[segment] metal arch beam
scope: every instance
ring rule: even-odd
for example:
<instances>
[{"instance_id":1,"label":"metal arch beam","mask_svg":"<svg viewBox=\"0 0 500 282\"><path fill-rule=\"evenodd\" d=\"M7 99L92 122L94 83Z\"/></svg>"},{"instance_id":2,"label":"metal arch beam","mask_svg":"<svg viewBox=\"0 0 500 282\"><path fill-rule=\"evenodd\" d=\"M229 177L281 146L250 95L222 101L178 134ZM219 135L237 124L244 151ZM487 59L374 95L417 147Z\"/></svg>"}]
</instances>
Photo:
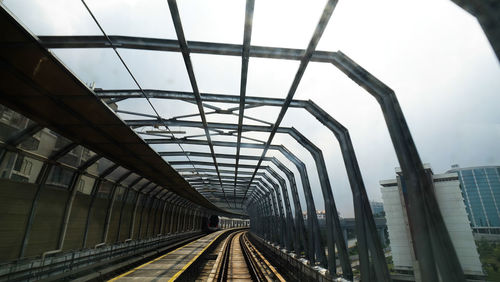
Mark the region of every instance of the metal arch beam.
<instances>
[{"instance_id":1,"label":"metal arch beam","mask_svg":"<svg viewBox=\"0 0 500 282\"><path fill-rule=\"evenodd\" d=\"M315 161L319 177L326 209L326 213L328 230L333 230L338 240L334 239L332 232L327 234L327 239L329 253L335 253L335 240L338 245L339 254L344 275L347 277L352 277L352 272L347 251L340 226L340 222L330 184L323 155L320 149L298 131L294 128L287 128L279 127L276 132L288 134L296 140L301 145L309 151ZM363 272L365 277L369 277L368 261L369 259L367 249L363 249L367 251L360 251L360 259L366 267ZM225 129L234 130L238 125L221 123L208 123L209 128ZM252 131L269 132L270 127L251 125L245 125L241 127L245 131ZM201 127L201 123L192 121L173 121L170 125L178 126ZM329 256L327 265L329 270L332 274L336 273L336 264L333 256ZM128 125L141 126L141 121L131 121ZM366 242L366 234L360 231L361 242ZM230 155L216 156L221 157L230 158ZM150 120L145 123L149 125ZM359 218L357 222L362 222Z\"/></svg>"},{"instance_id":2,"label":"metal arch beam","mask_svg":"<svg viewBox=\"0 0 500 282\"><path fill-rule=\"evenodd\" d=\"M276 240L280 246L285 247L285 231L286 225L283 217L284 215L283 207L279 190L278 184L270 178L267 174L263 174L263 178L268 182L268 187L271 187L273 203L274 203L274 210L275 214L274 221L278 229L275 233ZM251 205L251 201L248 205ZM277 203L275 202L277 198Z\"/></svg>"},{"instance_id":3,"label":"metal arch beam","mask_svg":"<svg viewBox=\"0 0 500 282\"><path fill-rule=\"evenodd\" d=\"M211 183L213 176L209 175L203 176L207 178L206 180L200 179L200 177L194 175L192 176L185 176L184 178L188 180L193 186L196 184L204 184L207 182ZM265 173L258 173L257 175L261 176L275 187L279 186ZM280 213L284 215L283 209L283 205L281 199L281 195L279 190L277 190L278 206L280 209ZM181 152L159 152L160 155L165 156L177 156L183 153ZM210 154L206 153L198 152L185 152L194 156L210 157ZM246 180L250 180L250 177L240 177L240 179ZM270 169L270 167L262 166L263 169ZM224 157L230 156L234 159L234 155L225 155ZM231 177L222 178L227 180L232 179ZM216 157L221 157L221 154L216 154ZM248 156L242 156L243 160ZM244 174L251 174L249 171ZM229 181L223 181L227 183ZM247 183L245 182L239 182L242 183ZM214 172L216 170L211 170ZM242 185L237 185L240 187Z\"/></svg>"},{"instance_id":4,"label":"metal arch beam","mask_svg":"<svg viewBox=\"0 0 500 282\"><path fill-rule=\"evenodd\" d=\"M312 219L310 222L309 235L309 243L315 245L309 246L305 245L307 252L306 251L309 260L314 261L314 253L318 254L318 257L323 264L326 260L324 256L324 248L321 247L322 243L319 237L319 226L316 215L316 211L308 178L306 169L304 163L289 151L282 145L270 145L269 148L280 152L288 159L295 164L300 173L309 214L313 214ZM172 139L145 139L146 143L153 144L162 144L171 143ZM292 194L294 197L295 206L300 208L300 203L298 200L298 194L296 190L295 180L290 180L293 181L292 188ZM241 143L241 147L252 148L257 148L261 149L267 145L260 144L246 143ZM193 144L202 145L207 143L203 140L194 140L184 139L180 141L186 144ZM236 142L213 141L214 146L225 146L234 147ZM296 220L298 220L298 226L302 226L305 231L305 227L303 224L302 214L296 209ZM305 238L303 238L301 242L305 242Z\"/></svg>"},{"instance_id":5,"label":"metal arch beam","mask_svg":"<svg viewBox=\"0 0 500 282\"><path fill-rule=\"evenodd\" d=\"M286 228L285 236L286 248L293 251L294 245L298 244L298 242L294 242L294 238L291 234L296 234L296 227L295 227L291 210L288 192L286 188L286 183L284 179L270 167L267 168L269 172L279 183L282 189L283 200L285 204L286 220L283 224ZM267 157L264 161L268 161ZM277 159L274 160L278 161Z\"/></svg>"},{"instance_id":6,"label":"metal arch beam","mask_svg":"<svg viewBox=\"0 0 500 282\"><path fill-rule=\"evenodd\" d=\"M237 136L236 157L235 164L236 162L234 181L236 186L237 177L238 173L238 169L240 150L240 146L242 134L242 126L244 114L245 106L245 101L247 81L250 47L252 29L253 15L255 0L247 0L246 3L245 21L244 28L243 46L242 53L241 78L240 87L240 100L238 118L238 132ZM234 193L236 193L236 189L234 189ZM236 201L235 204L236 207Z\"/></svg>"},{"instance_id":7,"label":"metal arch beam","mask_svg":"<svg viewBox=\"0 0 500 282\"><path fill-rule=\"evenodd\" d=\"M106 243L109 231L109 227L111 219L111 215L115 200L116 195L116 191L121 182L125 180L128 176L130 176L133 172L129 170L123 174L119 176L119 177L113 185L107 208L105 219L104 228L101 237L101 243Z\"/></svg>"},{"instance_id":8,"label":"metal arch beam","mask_svg":"<svg viewBox=\"0 0 500 282\"><path fill-rule=\"evenodd\" d=\"M407 187L406 199L408 202L409 218L414 241L414 248L420 267L422 279L428 281L437 280L438 274L436 266L443 281L465 281L465 276L438 205L434 192L432 179L424 168L401 108L394 91L341 52L339 57L331 63L342 71L374 97L381 107L389 132Z\"/></svg>"},{"instance_id":9,"label":"metal arch beam","mask_svg":"<svg viewBox=\"0 0 500 282\"><path fill-rule=\"evenodd\" d=\"M285 248L289 250L293 250L293 244L292 240L290 236L295 233L295 229L293 225L293 218L288 197L288 193L286 189L286 184L283 178L276 173L271 167L267 166L260 166L264 169L273 177L278 181L283 193L284 203L285 201L286 212L287 213L283 212L283 206L281 199L281 195L278 190L276 191L278 194L278 204L281 212L283 216L281 226L285 226L288 232L285 231L285 228L282 228L284 235L282 235L282 241L285 242ZM196 152L186 152L194 156L210 157L210 153ZM160 155L174 156L177 155L182 154L182 152L159 152ZM266 173L259 173L256 175L264 177L267 181L275 183ZM258 157L253 156L241 155L241 159L251 159L256 160ZM229 157L234 158L234 155L216 154L216 157ZM215 173L215 169L206 169L206 171ZM242 172L241 174L251 175L251 172ZM266 157L263 161L270 161L271 158ZM189 176L184 178L189 179ZM285 214L287 215L285 220Z\"/></svg>"},{"instance_id":10,"label":"metal arch beam","mask_svg":"<svg viewBox=\"0 0 500 282\"><path fill-rule=\"evenodd\" d=\"M208 143L209 148L213 156L212 156L215 167L218 171L217 159L216 161L215 153L209 131L207 126L207 122L202 101L196 80L192 63L190 57L190 50L188 46L185 38L183 29L177 4L175 0L168 0L168 4L169 8L171 14L179 44L183 57L186 68L193 91L200 115L200 117L204 125L204 129L205 133ZM231 206L227 200L226 201L229 207ZM225 196L224 188L221 188ZM220 181L221 185L222 187L222 181ZM220 175L218 172L219 177L220 179Z\"/></svg>"},{"instance_id":11,"label":"metal arch beam","mask_svg":"<svg viewBox=\"0 0 500 282\"><path fill-rule=\"evenodd\" d=\"M382 107L393 143L405 177L410 177L421 184L412 187L421 187L411 189L410 193L420 194L421 192L412 190L423 190L422 187L431 187L429 181L424 178L423 168L403 115L394 93L391 89L384 85L370 74L340 52L324 61L335 65L347 75L373 95L381 96L385 92L389 93L383 101L377 97L378 103L386 103ZM438 216L432 217L427 217L421 207L412 217L419 222L423 222L421 226L427 226L426 220L439 232L431 235L434 241L444 242L434 244L438 249L439 261L440 265L447 265L445 272L451 275L452 279L457 275L459 280L463 280L463 273L461 266L457 264L458 260L442 218L435 198L429 190L425 188L425 197L412 195L407 198L411 201L427 201L429 213ZM365 205L366 194L362 181L356 159L353 151L349 152L352 148L348 135L338 134L329 127L334 133L341 144L344 159L351 184L351 189L363 188L363 190L353 190L353 193L361 193L359 197L363 198L361 214L365 214L366 228L370 229L374 228L374 223L370 216L371 210ZM416 242L417 248L428 265L422 268L429 269L428 273L435 272L433 260L434 255L430 241L429 232L425 232L425 228L418 228L419 238ZM179 99L191 99L187 92L147 90L148 95L156 98ZM202 94L202 99L208 101L214 101L230 103L237 103L238 96L207 94ZM283 103L283 99L275 99L255 97L247 97L246 102L280 107ZM98 91L98 95L102 97L136 97L137 93L133 90L117 91L112 90L108 91ZM300 107L307 106L307 101L292 101L289 107ZM385 267L374 267L378 278L377 270L381 270L384 278L388 272ZM379 255L380 251L376 251L378 260L381 265L385 264L385 258ZM321 114L310 112L328 127L327 123L321 118ZM372 244L381 245L377 240L372 240ZM403 125L393 125L402 120ZM411 140L410 144L406 144L405 140ZM357 171L350 171L354 166ZM410 138L399 138L404 135ZM349 144L341 142L349 140ZM403 166L403 160L408 160ZM376 247L372 249L378 250L380 248ZM422 207L422 203L416 205ZM379 278L379 280L388 280Z\"/></svg>"},{"instance_id":12,"label":"metal arch beam","mask_svg":"<svg viewBox=\"0 0 500 282\"><path fill-rule=\"evenodd\" d=\"M259 219L255 222L258 223L258 231L264 238L268 240L272 240L271 237L271 231L272 227L270 223L270 217L272 217L272 214L268 200L269 193L262 197L258 197L258 196L254 194L249 197L254 199L255 206L257 207L257 212L259 215Z\"/></svg>"},{"instance_id":13,"label":"metal arch beam","mask_svg":"<svg viewBox=\"0 0 500 282\"><path fill-rule=\"evenodd\" d=\"M268 192L265 196L261 196L262 199L265 205L267 206L269 213L268 223L269 225L268 229L271 240L279 244L280 244L279 233L274 227L277 226L279 227L278 214L276 206L276 202L275 195L272 191L274 189L268 188Z\"/></svg>"},{"instance_id":14,"label":"metal arch beam","mask_svg":"<svg viewBox=\"0 0 500 282\"><path fill-rule=\"evenodd\" d=\"M294 128L283 128L279 127L276 132L282 133L286 133L290 135L311 153L316 163L324 198L327 208L327 223L330 230L335 230L339 250L346 250L345 243L342 236L340 228L340 223L333 198L324 159L320 149L317 147ZM349 265L350 265L346 251L339 254L343 257L342 261L343 273L347 274L351 271ZM242 130L249 131L260 131L267 132L271 129L265 126L245 125ZM175 121L170 125L181 126L201 127L200 122L186 121ZM236 129L236 125L219 123L210 123L208 128ZM360 252L360 259L364 266L368 267L368 246ZM360 239L360 245L366 246L367 242L365 236L372 236L372 232L363 232L358 232ZM314 112L319 112L315 104L309 101L307 109ZM365 230L364 224L360 217L358 217L358 230ZM334 253L333 238L329 238L329 252ZM328 269L333 273L336 268L333 260L330 259L328 265L333 266ZM128 125L141 126L141 121L132 121ZM365 277L370 277L365 268L362 272ZM380 267L384 268L385 263L385 259L379 263L384 264ZM359 205L358 201L354 201L355 205ZM355 200L361 196L356 197L357 191L355 195ZM377 237L371 240L378 240ZM373 249L371 253L376 253ZM389 277L385 276L386 280Z\"/></svg>"},{"instance_id":15,"label":"metal arch beam","mask_svg":"<svg viewBox=\"0 0 500 282\"><path fill-rule=\"evenodd\" d=\"M286 248L289 250L294 250L298 253L299 236L294 242L293 234L297 234L292 214L285 180L269 166L260 166L267 171L278 181L281 186L286 213L286 224L282 225L287 227L286 238ZM292 173L277 159L273 157L266 157L263 161L269 161L275 164L279 168L287 170L282 170L288 178L291 186L294 185L296 191L295 181ZM183 152L157 152L161 156L178 156L183 155ZM204 157L210 157L210 153L198 152L193 152L191 151L186 153L193 156ZM240 155L240 159L253 160L258 160L258 156ZM216 157L223 158L234 159L235 155L225 154L216 154ZM301 210L300 203L298 199L298 194L292 192L295 200L297 196L295 203L300 205L295 207L295 210ZM198 169L198 171L202 170L205 172L215 172L215 169ZM192 169L178 169L179 172L192 172ZM242 172L239 174L253 174L250 172ZM231 174L232 174L232 171L226 171Z\"/></svg>"},{"instance_id":16,"label":"metal arch beam","mask_svg":"<svg viewBox=\"0 0 500 282\"><path fill-rule=\"evenodd\" d=\"M376 229L365 188L349 134L346 128L313 102L311 101L294 100L291 104L292 107L303 108L316 118L334 134L340 145L353 196L356 218L357 230L366 230L358 233L360 248L360 259L363 265L367 265L365 262L368 255L367 250L370 249L375 266L375 273L380 281L386 281L390 278L381 244L378 238L374 236ZM261 104L271 106L279 106L283 103L283 99L251 97L252 102L258 102ZM209 98L228 103L235 103L236 96L218 95ZM236 127L230 124L212 123L208 126L232 130ZM268 127L248 125L243 129L258 131L269 131ZM182 122L177 125L188 126L198 126L194 122ZM370 277L366 273L366 268L362 268L362 276L364 272L366 277ZM278 129L278 132L287 133L285 129ZM141 121L130 122L139 126ZM318 166L318 171L322 171L322 166ZM318 162L319 158L313 158ZM366 248L361 247L363 244ZM367 238L363 239L364 235Z\"/></svg>"},{"instance_id":17,"label":"metal arch beam","mask_svg":"<svg viewBox=\"0 0 500 282\"><path fill-rule=\"evenodd\" d=\"M295 234L294 243L294 249L298 255L304 250L308 248L307 243L306 245L307 240L306 231L305 225L302 213L301 203L300 202L294 175L289 169L275 158L270 158L273 164L277 166L281 170L285 173L290 184L291 191L295 209L295 230L299 231L291 234ZM234 143L228 142L218 142L218 145L225 146L234 147ZM245 143L242 145L258 148L264 146L261 144L253 144ZM198 141L188 140L192 143L202 142L204 141ZM288 193L282 193L288 197ZM163 142L168 141L163 139L162 138ZM253 159L257 160L258 156Z\"/></svg>"},{"instance_id":18,"label":"metal arch beam","mask_svg":"<svg viewBox=\"0 0 500 282\"><path fill-rule=\"evenodd\" d=\"M452 0L455 4L459 6L468 12L475 17L482 28L485 34L488 39L491 46L496 55L498 60L500 60L500 19L498 16L500 13L500 7L497 2L493 0L487 1L456 0Z\"/></svg>"},{"instance_id":19,"label":"metal arch beam","mask_svg":"<svg viewBox=\"0 0 500 282\"><path fill-rule=\"evenodd\" d=\"M132 189L133 185L134 186L142 180L143 178L142 176L138 176L138 178L137 178L130 183L127 187L126 192L124 196L123 202L121 207L120 208L119 218L117 230L116 240L118 243L120 236L121 230L121 226L124 208L125 208L126 202L129 194Z\"/></svg>"}]
</instances>

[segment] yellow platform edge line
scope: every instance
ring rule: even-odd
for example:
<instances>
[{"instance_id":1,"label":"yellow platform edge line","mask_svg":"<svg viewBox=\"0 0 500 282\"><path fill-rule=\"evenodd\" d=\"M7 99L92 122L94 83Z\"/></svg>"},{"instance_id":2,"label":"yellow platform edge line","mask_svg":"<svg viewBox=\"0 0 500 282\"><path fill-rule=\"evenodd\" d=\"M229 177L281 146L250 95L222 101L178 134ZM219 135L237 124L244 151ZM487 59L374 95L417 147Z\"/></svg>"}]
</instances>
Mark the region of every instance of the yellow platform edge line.
<instances>
[{"instance_id":1,"label":"yellow platform edge line","mask_svg":"<svg viewBox=\"0 0 500 282\"><path fill-rule=\"evenodd\" d=\"M178 272L168 280L169 282L174 281L193 263L196 261L201 254L205 252L205 250L209 247L222 235L226 233L227 232L223 232L217 236L206 246L192 259ZM231 230L232 229L228 229L227 231Z\"/></svg>"}]
</instances>

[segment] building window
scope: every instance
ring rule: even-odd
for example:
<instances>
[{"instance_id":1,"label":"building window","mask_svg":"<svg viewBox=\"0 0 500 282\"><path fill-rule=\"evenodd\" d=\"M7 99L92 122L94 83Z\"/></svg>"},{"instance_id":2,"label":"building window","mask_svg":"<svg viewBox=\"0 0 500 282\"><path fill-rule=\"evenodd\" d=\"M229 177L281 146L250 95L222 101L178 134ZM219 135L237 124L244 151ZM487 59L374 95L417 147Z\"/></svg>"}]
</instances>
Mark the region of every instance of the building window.
<instances>
[{"instance_id":1,"label":"building window","mask_svg":"<svg viewBox=\"0 0 500 282\"><path fill-rule=\"evenodd\" d=\"M85 181L83 179L79 179L77 186L77 190L78 192L82 192L82 194L85 190Z\"/></svg>"}]
</instances>

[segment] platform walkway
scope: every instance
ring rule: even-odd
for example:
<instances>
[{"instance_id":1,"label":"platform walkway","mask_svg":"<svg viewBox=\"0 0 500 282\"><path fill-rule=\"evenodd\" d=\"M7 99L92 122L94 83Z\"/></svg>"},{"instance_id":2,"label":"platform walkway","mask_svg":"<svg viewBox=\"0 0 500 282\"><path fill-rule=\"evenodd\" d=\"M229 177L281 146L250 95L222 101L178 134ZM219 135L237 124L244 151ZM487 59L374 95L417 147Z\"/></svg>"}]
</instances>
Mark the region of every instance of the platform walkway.
<instances>
[{"instance_id":1,"label":"platform walkway","mask_svg":"<svg viewBox=\"0 0 500 282\"><path fill-rule=\"evenodd\" d=\"M182 246L155 259L141 265L110 280L111 281L156 281L160 280L165 281L173 281L199 257L216 239L228 230L221 230L207 235L186 245Z\"/></svg>"}]
</instances>

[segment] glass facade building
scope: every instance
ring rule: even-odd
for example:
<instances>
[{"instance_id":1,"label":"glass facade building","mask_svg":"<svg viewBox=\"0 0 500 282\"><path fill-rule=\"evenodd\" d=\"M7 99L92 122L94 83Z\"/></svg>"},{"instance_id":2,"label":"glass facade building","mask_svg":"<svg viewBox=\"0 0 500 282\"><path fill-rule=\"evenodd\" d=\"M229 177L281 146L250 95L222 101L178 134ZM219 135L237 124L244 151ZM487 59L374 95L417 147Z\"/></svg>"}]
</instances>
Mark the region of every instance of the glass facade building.
<instances>
[{"instance_id":1,"label":"glass facade building","mask_svg":"<svg viewBox=\"0 0 500 282\"><path fill-rule=\"evenodd\" d=\"M467 168L461 168L454 164L449 172L457 172L459 177L463 197L469 219L474 232L482 233L500 234L500 166L471 167Z\"/></svg>"},{"instance_id":2,"label":"glass facade building","mask_svg":"<svg viewBox=\"0 0 500 282\"><path fill-rule=\"evenodd\" d=\"M384 211L384 207L382 202L378 202L370 201L370 205L372 212L374 216L383 216Z\"/></svg>"}]
</instances>

